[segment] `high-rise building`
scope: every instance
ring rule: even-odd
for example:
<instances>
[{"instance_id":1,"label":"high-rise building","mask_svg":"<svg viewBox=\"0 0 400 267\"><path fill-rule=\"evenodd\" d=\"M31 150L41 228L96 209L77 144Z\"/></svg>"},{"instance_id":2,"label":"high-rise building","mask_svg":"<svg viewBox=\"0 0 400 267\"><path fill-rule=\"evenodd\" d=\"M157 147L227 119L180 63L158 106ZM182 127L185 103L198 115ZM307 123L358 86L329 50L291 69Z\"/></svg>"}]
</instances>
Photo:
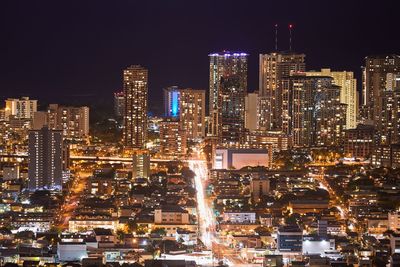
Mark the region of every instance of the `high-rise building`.
<instances>
[{"instance_id":1,"label":"high-rise building","mask_svg":"<svg viewBox=\"0 0 400 267\"><path fill-rule=\"evenodd\" d=\"M381 107L379 111L380 120L376 121L376 126L378 130L379 139L379 143L388 145L400 142L400 72L396 73L387 73L386 78L386 84L385 88L381 94L379 100Z\"/></svg>"},{"instance_id":2,"label":"high-rise building","mask_svg":"<svg viewBox=\"0 0 400 267\"><path fill-rule=\"evenodd\" d=\"M175 117L175 118L179 117L180 113L180 98L181 92L178 86L169 86L171 87L164 88L164 115L167 117Z\"/></svg>"},{"instance_id":3,"label":"high-rise building","mask_svg":"<svg viewBox=\"0 0 400 267\"><path fill-rule=\"evenodd\" d=\"M365 113L364 114L365 118L374 122L376 126L378 126L378 131L380 130L378 125L377 124L381 118L381 111L383 107L383 104L381 100L381 95L385 92L386 86L386 79L388 73L396 73L400 72L400 55L378 55L376 56L369 56L365 58L365 66L363 69L363 89L362 96Z\"/></svg>"},{"instance_id":4,"label":"high-rise building","mask_svg":"<svg viewBox=\"0 0 400 267\"><path fill-rule=\"evenodd\" d=\"M124 92L122 91L123 92L118 92L114 93L114 113L115 117L119 118L124 116L124 112L125 102Z\"/></svg>"},{"instance_id":5,"label":"high-rise building","mask_svg":"<svg viewBox=\"0 0 400 267\"><path fill-rule=\"evenodd\" d=\"M292 137L292 145L296 147L311 146L331 146L340 145L343 138L346 121L346 105L340 103L340 87L333 84L333 77L318 76L320 77L308 77L303 74L299 74L288 77L282 80L282 85L281 89L283 102L281 108L281 117L277 121L282 129L283 133Z\"/></svg>"},{"instance_id":6,"label":"high-rise building","mask_svg":"<svg viewBox=\"0 0 400 267\"><path fill-rule=\"evenodd\" d=\"M133 160L132 165L133 167L132 174L134 178L148 178L150 175L150 154L148 150L135 150L133 154Z\"/></svg>"},{"instance_id":7,"label":"high-rise building","mask_svg":"<svg viewBox=\"0 0 400 267\"><path fill-rule=\"evenodd\" d=\"M5 101L5 116L7 120L11 116L13 116L17 119L31 119L33 118L33 114L37 111L37 100L33 100L28 97L23 97L20 99L14 99L10 98Z\"/></svg>"},{"instance_id":8,"label":"high-rise building","mask_svg":"<svg viewBox=\"0 0 400 267\"><path fill-rule=\"evenodd\" d=\"M123 75L124 84L123 85L125 101L123 138L124 145L131 148L145 148L147 139L148 95L148 70L139 65L133 65L124 70Z\"/></svg>"},{"instance_id":9,"label":"high-rise building","mask_svg":"<svg viewBox=\"0 0 400 267\"><path fill-rule=\"evenodd\" d=\"M64 138L71 139L81 139L84 137L89 135L89 107L84 106L78 107L63 106L56 104L50 104L47 111L43 111L35 112L33 118L33 129L38 130L47 125L51 129L58 130L62 130Z\"/></svg>"},{"instance_id":10,"label":"high-rise building","mask_svg":"<svg viewBox=\"0 0 400 267\"><path fill-rule=\"evenodd\" d=\"M369 158L372 154L373 151L376 144L375 131L375 127L371 125L360 124L354 129L349 129L345 131L344 146L344 151L346 156L358 158Z\"/></svg>"},{"instance_id":11,"label":"high-rise building","mask_svg":"<svg viewBox=\"0 0 400 267\"><path fill-rule=\"evenodd\" d=\"M258 128L262 130L282 130L283 127L281 117L283 116L282 111L282 106L284 106L287 100L283 99L282 86L282 81L288 78L292 74L305 71L305 54L298 54L290 51L288 52L276 52L268 54L260 54L259 59L259 117L258 121L259 125Z\"/></svg>"},{"instance_id":12,"label":"high-rise building","mask_svg":"<svg viewBox=\"0 0 400 267\"><path fill-rule=\"evenodd\" d=\"M258 118L258 93L257 91L252 93L248 93L245 98L245 128L249 130L249 131L253 131L257 130L258 122L257 124Z\"/></svg>"},{"instance_id":13,"label":"high-rise building","mask_svg":"<svg viewBox=\"0 0 400 267\"><path fill-rule=\"evenodd\" d=\"M244 138L245 124L244 120L245 116L245 98L247 91L247 60L248 54L244 53L237 53L224 52L209 54L210 62L210 75L209 86L210 84L209 114L211 121L211 126L209 130L209 134L217 138L219 146L228 147L234 147L243 142Z\"/></svg>"},{"instance_id":14,"label":"high-rise building","mask_svg":"<svg viewBox=\"0 0 400 267\"><path fill-rule=\"evenodd\" d=\"M180 90L180 105L179 103L180 111L180 117L179 115L182 130L185 131L187 139L193 140L199 138L205 137L205 110L206 106L205 102L205 90L197 90L188 88Z\"/></svg>"},{"instance_id":15,"label":"high-rise building","mask_svg":"<svg viewBox=\"0 0 400 267\"><path fill-rule=\"evenodd\" d=\"M174 118L165 118L160 124L160 151L162 155L167 155L171 156L178 155L185 155L187 151L187 145L186 132L182 128L180 123L178 119Z\"/></svg>"},{"instance_id":16,"label":"high-rise building","mask_svg":"<svg viewBox=\"0 0 400 267\"><path fill-rule=\"evenodd\" d=\"M354 129L357 125L357 117L358 113L357 106L357 81L354 77L353 72L345 71L331 71L331 69L321 69L321 71L312 71L306 72L306 76L328 76L333 78L333 84L341 87L340 94L340 101L342 104L346 104L346 129Z\"/></svg>"},{"instance_id":17,"label":"high-rise building","mask_svg":"<svg viewBox=\"0 0 400 267\"><path fill-rule=\"evenodd\" d=\"M37 190L43 188L61 189L62 183L63 159L63 142L62 131L58 130L52 130L44 126L42 129L29 131L29 149L28 153L29 159L28 171L29 181L28 186L29 190Z\"/></svg>"},{"instance_id":18,"label":"high-rise building","mask_svg":"<svg viewBox=\"0 0 400 267\"><path fill-rule=\"evenodd\" d=\"M164 108L166 117L179 119L181 124L181 128L186 131L187 139L194 140L192 139L201 138L205 136L205 90L197 90L189 88L181 89L176 86L172 86L164 89Z\"/></svg>"}]
</instances>

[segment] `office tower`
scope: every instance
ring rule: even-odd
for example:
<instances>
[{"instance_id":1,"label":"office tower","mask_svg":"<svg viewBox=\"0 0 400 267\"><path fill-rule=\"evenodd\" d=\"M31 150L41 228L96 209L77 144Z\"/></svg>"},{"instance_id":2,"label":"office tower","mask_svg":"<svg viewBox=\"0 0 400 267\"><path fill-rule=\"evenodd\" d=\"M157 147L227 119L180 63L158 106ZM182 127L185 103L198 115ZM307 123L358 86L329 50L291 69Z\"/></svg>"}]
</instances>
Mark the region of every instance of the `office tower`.
<instances>
[{"instance_id":1,"label":"office tower","mask_svg":"<svg viewBox=\"0 0 400 267\"><path fill-rule=\"evenodd\" d=\"M89 107L84 106L80 107L75 107L63 106L56 104L50 104L47 111L43 111L35 112L33 116L33 129L38 130L45 126L48 126L48 128L56 130L62 130L64 138L69 139L81 139L89 135Z\"/></svg>"},{"instance_id":2,"label":"office tower","mask_svg":"<svg viewBox=\"0 0 400 267\"><path fill-rule=\"evenodd\" d=\"M174 118L165 118L160 124L160 151L162 155L167 155L171 156L180 155L185 155L187 151L187 147L186 132L182 128L180 123L178 119Z\"/></svg>"},{"instance_id":3,"label":"office tower","mask_svg":"<svg viewBox=\"0 0 400 267\"><path fill-rule=\"evenodd\" d=\"M133 168L132 173L133 178L139 178L137 177L144 178L148 178L150 175L150 154L148 150L135 150L133 154L133 160L132 164Z\"/></svg>"},{"instance_id":4,"label":"office tower","mask_svg":"<svg viewBox=\"0 0 400 267\"><path fill-rule=\"evenodd\" d=\"M258 93L257 91L252 93L248 93L245 98L245 128L249 130L249 131L253 131L257 130L257 128L258 122L257 124L258 116Z\"/></svg>"},{"instance_id":5,"label":"office tower","mask_svg":"<svg viewBox=\"0 0 400 267\"><path fill-rule=\"evenodd\" d=\"M5 116L7 120L8 120L11 115L17 119L31 119L33 118L33 114L37 111L37 100L32 100L28 98L30 97L23 97L20 99L14 99L10 98L5 101Z\"/></svg>"},{"instance_id":6,"label":"office tower","mask_svg":"<svg viewBox=\"0 0 400 267\"><path fill-rule=\"evenodd\" d=\"M258 121L259 125L258 128L262 130L282 130L282 107L287 100L282 98L282 80L287 78L292 74L305 71L305 55L292 52L276 52L268 54L260 54L259 59L259 116Z\"/></svg>"},{"instance_id":7,"label":"office tower","mask_svg":"<svg viewBox=\"0 0 400 267\"><path fill-rule=\"evenodd\" d=\"M187 139L192 140L205 137L205 109L206 105L205 100L205 90L197 90L188 88L180 90L180 100L179 104L180 110L180 117L179 115L182 130L185 131Z\"/></svg>"},{"instance_id":8,"label":"office tower","mask_svg":"<svg viewBox=\"0 0 400 267\"><path fill-rule=\"evenodd\" d=\"M125 101L124 92L122 91L123 92L118 92L114 93L114 113L115 117L119 118L124 116L124 107Z\"/></svg>"},{"instance_id":9,"label":"office tower","mask_svg":"<svg viewBox=\"0 0 400 267\"><path fill-rule=\"evenodd\" d=\"M228 147L233 147L238 145L243 142L245 127L244 122L245 114L244 110L245 102L245 96L247 92L247 60L248 54L244 53L237 53L224 52L209 54L210 62L210 85L209 114L211 121L211 128L209 132L211 135L217 137L219 146Z\"/></svg>"},{"instance_id":10,"label":"office tower","mask_svg":"<svg viewBox=\"0 0 400 267\"><path fill-rule=\"evenodd\" d=\"M382 94L385 90L386 84L386 75L389 73L395 73L400 72L400 55L378 55L376 56L369 56L365 58L365 66L363 69L363 89L362 96L365 112L364 116L369 120L373 121L377 125L381 118L380 112L383 107L382 102L380 101Z\"/></svg>"},{"instance_id":11,"label":"office tower","mask_svg":"<svg viewBox=\"0 0 400 267\"><path fill-rule=\"evenodd\" d=\"M171 87L164 88L164 115L167 117L175 117L175 118L179 117L180 113L180 89L176 86L169 86Z\"/></svg>"},{"instance_id":12,"label":"office tower","mask_svg":"<svg viewBox=\"0 0 400 267\"><path fill-rule=\"evenodd\" d=\"M42 129L29 131L29 147L28 154L29 160L28 171L29 181L28 186L29 190L37 190L43 188L61 189L62 183L63 157L63 144L62 131L58 130L51 130L44 126Z\"/></svg>"},{"instance_id":13,"label":"office tower","mask_svg":"<svg viewBox=\"0 0 400 267\"><path fill-rule=\"evenodd\" d=\"M148 70L138 65L133 65L124 70L123 75L124 84L123 85L125 100L124 125L123 134L124 146L131 148L144 148L146 145L147 137L147 133L148 89Z\"/></svg>"},{"instance_id":14,"label":"office tower","mask_svg":"<svg viewBox=\"0 0 400 267\"><path fill-rule=\"evenodd\" d=\"M353 72L345 71L332 71L329 69L322 69L319 72L315 71L306 72L306 76L327 76L333 78L333 84L341 87L340 94L340 102L347 105L346 108L346 129L354 129L357 125L357 117L358 113L357 104L357 81L354 77Z\"/></svg>"}]
</instances>

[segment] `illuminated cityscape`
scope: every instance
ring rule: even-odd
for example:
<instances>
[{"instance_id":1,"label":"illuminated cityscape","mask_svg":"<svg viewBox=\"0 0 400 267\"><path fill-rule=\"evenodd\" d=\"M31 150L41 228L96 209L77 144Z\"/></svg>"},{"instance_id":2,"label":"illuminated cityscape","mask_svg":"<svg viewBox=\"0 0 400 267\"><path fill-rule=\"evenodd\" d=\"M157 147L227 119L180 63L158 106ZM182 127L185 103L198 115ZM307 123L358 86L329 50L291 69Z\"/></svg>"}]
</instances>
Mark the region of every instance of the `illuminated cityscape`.
<instances>
[{"instance_id":1,"label":"illuminated cityscape","mask_svg":"<svg viewBox=\"0 0 400 267\"><path fill-rule=\"evenodd\" d=\"M400 267L400 57L396 3L370 5L354 1L339 5L331 1L328 8L315 1L285 4L268 1L241 2L229 1L204 2L162 1L108 3L90 0L78 4L73 1L46 2L26 1L23 6L17 0L5 4L1 32L5 39L1 44L0 107L0 267L30 267L43 266L66 267L234 267Z\"/></svg>"}]
</instances>

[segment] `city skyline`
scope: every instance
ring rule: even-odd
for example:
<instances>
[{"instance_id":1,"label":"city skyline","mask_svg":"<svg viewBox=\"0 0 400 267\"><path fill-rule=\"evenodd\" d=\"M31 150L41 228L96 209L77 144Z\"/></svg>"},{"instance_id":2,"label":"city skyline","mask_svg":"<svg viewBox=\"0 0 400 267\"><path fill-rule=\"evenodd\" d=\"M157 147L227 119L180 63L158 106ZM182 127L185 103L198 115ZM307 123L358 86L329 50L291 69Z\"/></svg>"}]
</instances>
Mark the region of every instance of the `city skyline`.
<instances>
[{"instance_id":1,"label":"city skyline","mask_svg":"<svg viewBox=\"0 0 400 267\"><path fill-rule=\"evenodd\" d=\"M309 2L301 5L295 2L283 13L273 11L285 8L284 4L268 3L240 4L243 11L236 17L235 1L230 6L223 2L212 5L207 3L194 9L177 1L166 4L154 2L138 5L141 14L137 14L136 7L127 2L111 7L101 2L94 5L77 4L61 5L62 9L44 2L39 5L27 3L23 9L17 2L5 4L5 28L1 30L6 38L3 61L0 83L2 97L29 95L49 103L75 97L87 99L94 95L98 96L97 101L104 100L114 92L122 89L121 70L132 64L140 64L149 69L149 94L150 110L160 115L162 111L157 108L162 104L159 97L165 87L175 85L185 88L206 89L208 85L208 75L205 68L208 64L207 54L224 50L249 52L249 93L258 89L258 54L273 52L275 47L275 24L279 24L278 41L278 50L288 50L288 25L293 23L293 51L306 54L308 70L314 70L329 67L333 70L353 71L360 82L361 70L365 56L384 53L395 53L400 41L392 34L396 27L393 14L396 3L373 7L338 1L335 5L330 5L328 15L323 7ZM205 18L211 15L213 9L226 11L220 17L216 16L212 27ZM130 10L139 17L133 22L124 16ZM25 80L17 79L17 73L25 71ZM136 33L144 38L142 42L134 42ZM144 17L154 11L153 21ZM369 20L367 15L373 11L375 20ZM230 23L231 27L222 27L222 21ZM21 18L15 22L16 15L21 11ZM74 21L68 20L69 14L74 14ZM172 19L170 15L175 15L181 19ZM341 14L341 20L336 19L336 14ZM31 17L36 13L43 15L39 17ZM368 37L371 30L375 38ZM190 57L179 56L190 53Z\"/></svg>"},{"instance_id":2,"label":"city skyline","mask_svg":"<svg viewBox=\"0 0 400 267\"><path fill-rule=\"evenodd\" d=\"M374 4L339 1L317 2L313 0L279 3L268 1L204 1L200 2L119 0L113 3L92 0L66 3L57 1L36 3L14 0L5 4L4 16L0 16L0 32L6 39L0 43L0 214L0 267L42 266L111 267L155 267L159 266L192 267L400 267L400 40L397 36L397 4Z\"/></svg>"}]
</instances>

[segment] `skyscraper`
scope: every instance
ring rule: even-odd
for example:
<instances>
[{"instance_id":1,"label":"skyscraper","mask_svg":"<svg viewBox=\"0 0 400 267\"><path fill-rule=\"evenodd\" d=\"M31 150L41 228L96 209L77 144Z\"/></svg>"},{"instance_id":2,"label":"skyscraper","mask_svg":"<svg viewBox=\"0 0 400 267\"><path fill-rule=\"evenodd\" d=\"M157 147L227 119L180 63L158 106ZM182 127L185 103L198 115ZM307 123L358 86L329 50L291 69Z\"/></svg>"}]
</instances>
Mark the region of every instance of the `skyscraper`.
<instances>
[{"instance_id":1,"label":"skyscraper","mask_svg":"<svg viewBox=\"0 0 400 267\"><path fill-rule=\"evenodd\" d=\"M180 113L180 89L176 86L169 86L171 87L164 88L164 115L167 117L179 117Z\"/></svg>"},{"instance_id":2,"label":"skyscraper","mask_svg":"<svg viewBox=\"0 0 400 267\"><path fill-rule=\"evenodd\" d=\"M51 130L47 127L43 127L42 129L29 131L29 149L28 153L29 159L28 171L29 181L28 186L29 190L37 190L43 188L61 189L62 183L63 159L63 145L62 130Z\"/></svg>"},{"instance_id":3,"label":"skyscraper","mask_svg":"<svg viewBox=\"0 0 400 267\"><path fill-rule=\"evenodd\" d=\"M386 85L384 90L381 94L379 101L381 104L381 110L379 110L380 118L376 125L378 129L379 133L379 143L382 144L388 145L400 142L400 72L396 74L394 73L388 73L386 76Z\"/></svg>"},{"instance_id":4,"label":"skyscraper","mask_svg":"<svg viewBox=\"0 0 400 267\"><path fill-rule=\"evenodd\" d=\"M284 99L282 109L282 115L280 123L284 134L292 137L292 143L294 147L325 146L333 146L340 145L343 138L346 121L346 105L340 103L340 87L333 84L333 78L324 76L314 77L306 76L303 74L294 75L282 80L282 98Z\"/></svg>"},{"instance_id":5,"label":"skyscraper","mask_svg":"<svg viewBox=\"0 0 400 267\"><path fill-rule=\"evenodd\" d=\"M289 51L291 52L276 52L268 54L260 54L259 59L259 117L258 121L259 125L258 128L262 130L282 130L283 125L282 124L282 108L286 103L287 99L283 99L282 86L282 80L289 77L292 74L305 71L305 54L299 54Z\"/></svg>"},{"instance_id":6,"label":"skyscraper","mask_svg":"<svg viewBox=\"0 0 400 267\"><path fill-rule=\"evenodd\" d=\"M400 55L378 55L376 56L369 56L365 58L365 66L363 69L363 90L362 94L364 114L365 119L373 121L376 126L378 126L378 131L380 131L379 122L381 119L381 111L383 107L381 99L382 94L385 90L386 84L386 75L389 73L396 73L400 72Z\"/></svg>"},{"instance_id":7,"label":"skyscraper","mask_svg":"<svg viewBox=\"0 0 400 267\"><path fill-rule=\"evenodd\" d=\"M192 140L197 138L201 138L205 136L205 90L197 90L189 88L181 89L176 86L172 86L164 89L164 104L165 116L168 118L174 118L179 120L181 127L186 133L186 138Z\"/></svg>"},{"instance_id":8,"label":"skyscraper","mask_svg":"<svg viewBox=\"0 0 400 267\"><path fill-rule=\"evenodd\" d=\"M318 72L316 71L312 71L306 72L306 76L328 76L333 78L333 83L336 85L341 87L340 94L340 101L342 104L346 104L346 129L352 129L356 128L357 124L357 117L358 113L357 106L357 81L354 77L353 72L345 71L332 71L329 69L322 69Z\"/></svg>"},{"instance_id":9,"label":"skyscraper","mask_svg":"<svg viewBox=\"0 0 400 267\"><path fill-rule=\"evenodd\" d=\"M211 128L209 132L210 135L217 137L219 146L229 147L236 146L241 143L244 139L245 124L244 120L245 116L245 98L247 90L247 60L248 54L244 53L237 53L224 52L209 54L210 60L210 78L209 82L210 88L209 114L211 122Z\"/></svg>"},{"instance_id":10,"label":"skyscraper","mask_svg":"<svg viewBox=\"0 0 400 267\"><path fill-rule=\"evenodd\" d=\"M189 88L180 90L180 116L179 116L182 129L185 131L187 139L193 140L197 138L201 138L205 137L205 90L197 90Z\"/></svg>"},{"instance_id":11,"label":"skyscraper","mask_svg":"<svg viewBox=\"0 0 400 267\"><path fill-rule=\"evenodd\" d=\"M144 148L147 140L147 122L148 100L148 70L139 65L133 65L124 70L123 75L123 85L125 101L124 120L123 138L125 146L131 148Z\"/></svg>"}]
</instances>

